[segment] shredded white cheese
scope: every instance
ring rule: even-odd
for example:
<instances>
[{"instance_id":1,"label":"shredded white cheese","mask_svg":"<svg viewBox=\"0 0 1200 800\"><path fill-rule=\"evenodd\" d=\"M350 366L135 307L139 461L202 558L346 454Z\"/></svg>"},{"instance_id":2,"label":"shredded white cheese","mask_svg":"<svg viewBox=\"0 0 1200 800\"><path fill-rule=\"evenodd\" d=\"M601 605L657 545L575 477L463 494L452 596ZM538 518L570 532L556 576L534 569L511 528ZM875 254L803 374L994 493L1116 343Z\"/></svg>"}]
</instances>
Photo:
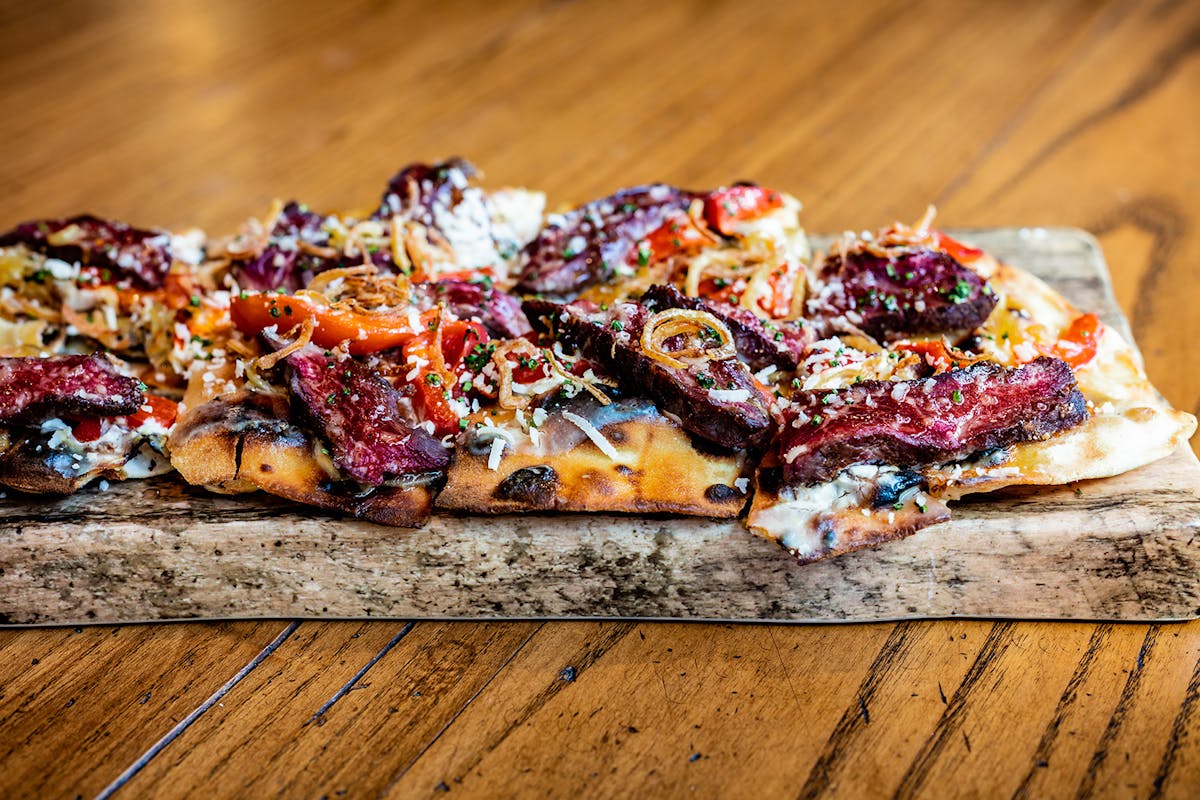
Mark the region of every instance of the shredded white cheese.
<instances>
[{"instance_id":1,"label":"shredded white cheese","mask_svg":"<svg viewBox=\"0 0 1200 800\"><path fill-rule=\"evenodd\" d=\"M491 447L487 464L487 468L491 471L497 471L503 455L507 442L505 438L498 436L492 439Z\"/></svg>"},{"instance_id":2,"label":"shredded white cheese","mask_svg":"<svg viewBox=\"0 0 1200 800\"><path fill-rule=\"evenodd\" d=\"M709 389L708 394L711 399L716 402L746 402L750 397L750 392L746 389L735 389L731 390L715 389Z\"/></svg>"},{"instance_id":3,"label":"shredded white cheese","mask_svg":"<svg viewBox=\"0 0 1200 800\"><path fill-rule=\"evenodd\" d=\"M562 416L582 430L585 434L603 453L613 460L617 460L620 456L617 450L592 424L582 417L571 412L563 411Z\"/></svg>"}]
</instances>

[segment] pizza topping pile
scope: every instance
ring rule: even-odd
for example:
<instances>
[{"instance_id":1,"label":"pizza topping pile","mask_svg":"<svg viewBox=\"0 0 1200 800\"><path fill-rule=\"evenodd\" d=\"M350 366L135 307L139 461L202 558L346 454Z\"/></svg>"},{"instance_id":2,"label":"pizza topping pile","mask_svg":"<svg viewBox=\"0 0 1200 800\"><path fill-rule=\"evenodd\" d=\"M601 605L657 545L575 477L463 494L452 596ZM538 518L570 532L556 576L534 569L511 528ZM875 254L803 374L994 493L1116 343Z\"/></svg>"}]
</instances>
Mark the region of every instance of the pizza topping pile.
<instances>
[{"instance_id":1,"label":"pizza topping pile","mask_svg":"<svg viewBox=\"0 0 1200 800\"><path fill-rule=\"evenodd\" d=\"M307 344L286 355L291 396L298 410L310 418L314 428L330 446L333 463L342 474L365 485L377 487L386 481L445 470L449 463L449 451L422 428L412 426L400 418L399 393L385 380L345 354L328 354L312 344Z\"/></svg>"},{"instance_id":2,"label":"pizza topping pile","mask_svg":"<svg viewBox=\"0 0 1200 800\"><path fill-rule=\"evenodd\" d=\"M183 480L227 494L260 490L383 524L419 527L436 507L480 513L544 510L737 516L805 562L877 544L949 518L948 502L969 491L1108 474L1131 466L1103 454L1104 439L1156 427L1143 446L1148 460L1190 433L1194 420L1161 404L1117 335L1091 314L1080 314L1034 279L932 228L932 210L918 224L842 236L814 257L794 197L745 183L699 192L656 183L637 187L547 216L540 192L484 189L470 163L456 159L399 170L367 215L320 213L298 202L280 203L226 239L143 230L89 216L22 224L0 238L0 483L30 492L67 493L91 481L144 477L174 468Z\"/></svg>"}]
</instances>

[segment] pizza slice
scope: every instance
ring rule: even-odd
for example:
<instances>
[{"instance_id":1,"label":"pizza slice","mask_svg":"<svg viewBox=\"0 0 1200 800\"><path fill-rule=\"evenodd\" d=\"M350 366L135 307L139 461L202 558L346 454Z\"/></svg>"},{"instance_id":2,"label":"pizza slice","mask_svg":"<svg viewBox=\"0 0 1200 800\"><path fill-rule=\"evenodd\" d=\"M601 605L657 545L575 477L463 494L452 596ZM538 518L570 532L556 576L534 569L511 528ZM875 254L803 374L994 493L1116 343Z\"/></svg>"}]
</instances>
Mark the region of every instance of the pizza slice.
<instances>
[{"instance_id":1,"label":"pizza slice","mask_svg":"<svg viewBox=\"0 0 1200 800\"><path fill-rule=\"evenodd\" d=\"M175 418L175 403L168 399L144 394L145 386L112 357L96 354L47 357L0 357L0 485L30 493L68 494L95 480L122 480L148 477L166 472L171 468L164 444Z\"/></svg>"},{"instance_id":2,"label":"pizza slice","mask_svg":"<svg viewBox=\"0 0 1200 800\"><path fill-rule=\"evenodd\" d=\"M900 538L951 516L947 503L968 494L1016 484L1050 484L1118 474L1169 454L1195 430L1195 418L1170 408L1149 385L1131 348L1093 315L1081 314L1039 280L931 229L928 218L913 228L897 224L869 238L844 238L814 265L806 311L810 322L826 339L815 342L789 394L780 401L781 425L773 448L758 469L755 497L746 522L753 532L779 542L803 563Z\"/></svg>"},{"instance_id":3,"label":"pizza slice","mask_svg":"<svg viewBox=\"0 0 1200 800\"><path fill-rule=\"evenodd\" d=\"M653 512L733 518L745 507L754 458L770 429L768 390L759 378L794 367L808 335L793 324L772 325L769 311L789 312L808 250L794 198L750 185L699 193L654 183L628 189L547 218L547 224L522 252L517 290L529 295L524 308L539 335L494 346L474 382L493 386L494 401L467 420L439 507L485 513L528 510ZM703 301L686 295L670 283L703 285L716 298Z\"/></svg>"},{"instance_id":4,"label":"pizza slice","mask_svg":"<svg viewBox=\"0 0 1200 800\"><path fill-rule=\"evenodd\" d=\"M296 203L278 204L267 224L251 223L240 235L213 248L208 269L219 285L202 302L225 312L206 342L209 357L193 361L181 423L171 441L173 461L186 480L226 492L264 491L385 524L415 526L426 521L449 464L453 439L470 408L473 392L462 365L473 344L496 336L518 336L530 330L517 300L501 291L511 259L540 222L542 195L522 190L486 192L471 184L472 167L454 159L443 164L407 166L389 183L379 208L365 217L316 213Z\"/></svg>"}]
</instances>

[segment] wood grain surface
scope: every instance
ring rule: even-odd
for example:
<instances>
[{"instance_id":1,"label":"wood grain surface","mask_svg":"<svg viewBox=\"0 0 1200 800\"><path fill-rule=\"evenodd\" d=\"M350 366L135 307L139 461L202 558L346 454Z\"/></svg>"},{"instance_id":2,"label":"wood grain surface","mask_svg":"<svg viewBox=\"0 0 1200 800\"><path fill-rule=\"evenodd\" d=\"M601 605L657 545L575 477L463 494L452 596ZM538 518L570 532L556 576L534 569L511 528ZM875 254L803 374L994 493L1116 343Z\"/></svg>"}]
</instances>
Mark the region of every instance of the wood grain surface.
<instances>
[{"instance_id":1,"label":"wood grain surface","mask_svg":"<svg viewBox=\"0 0 1200 800\"><path fill-rule=\"evenodd\" d=\"M523 618L638 617L706 620L870 621L961 616L1124 621L1165 621L1200 617L1200 464L1186 447L1173 456L1121 476L1054 487L1014 489L955 503L954 518L897 543L810 565L799 566L774 544L752 537L739 521L588 514L471 516L440 513L419 530L404 531L318 512L265 495L222 497L194 489L173 476L151 483L131 482L50 501L13 494L0 502L11 528L0 536L0 560L7 568L0 590L0 623L30 624L275 617L338 618ZM1049 280L1078 306L1096 312L1127 337L1129 330L1112 294L1100 248L1093 238L1072 228L954 231L956 237Z\"/></svg>"},{"instance_id":2,"label":"wood grain surface","mask_svg":"<svg viewBox=\"0 0 1200 800\"><path fill-rule=\"evenodd\" d=\"M1178 1L773 3L471 3L395 6L373 2L196 2L120 4L77 0L0 7L0 171L2 223L89 209L143 223L225 230L281 194L324 208L371 203L389 172L404 161L462 153L482 164L492 184L530 183L567 202L654 177L700 187L750 177L800 194L810 230L854 229L917 216L932 199L947 226L1075 225L1098 234L1151 377L1177 407L1198 411L1200 264L1200 5ZM0 796L547 796L1018 796L1195 797L1200 789L1200 624L1087 624L953 621L833 626L643 623L278 622L5 630L0 639Z\"/></svg>"}]
</instances>

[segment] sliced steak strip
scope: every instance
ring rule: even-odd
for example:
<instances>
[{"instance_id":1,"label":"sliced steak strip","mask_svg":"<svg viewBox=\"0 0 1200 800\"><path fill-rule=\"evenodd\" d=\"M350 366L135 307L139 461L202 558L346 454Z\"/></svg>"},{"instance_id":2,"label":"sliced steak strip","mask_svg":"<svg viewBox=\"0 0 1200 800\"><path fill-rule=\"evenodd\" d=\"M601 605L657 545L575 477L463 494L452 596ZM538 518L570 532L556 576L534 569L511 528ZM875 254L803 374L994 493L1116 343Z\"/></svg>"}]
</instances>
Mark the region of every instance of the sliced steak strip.
<instances>
[{"instance_id":1,"label":"sliced steak strip","mask_svg":"<svg viewBox=\"0 0 1200 800\"><path fill-rule=\"evenodd\" d=\"M987 319L997 301L990 288L976 272L963 266L948 254L936 250L894 248L885 256L863 250L849 252L844 256L831 254L821 264L808 308L809 316L825 334L860 330L880 341L888 341L920 334L946 334L953 340L960 339Z\"/></svg>"},{"instance_id":2,"label":"sliced steak strip","mask_svg":"<svg viewBox=\"0 0 1200 800\"><path fill-rule=\"evenodd\" d=\"M363 259L357 254L350 256L330 247L330 233L324 228L325 216L293 201L286 205L274 222L265 247L257 255L250 258L234 260L231 265L232 273L242 288L263 291L281 289L291 292L306 287L315 275L329 269L360 265ZM390 269L392 263L389 252L381 251L371 257L378 268Z\"/></svg>"},{"instance_id":3,"label":"sliced steak strip","mask_svg":"<svg viewBox=\"0 0 1200 800\"><path fill-rule=\"evenodd\" d=\"M768 323L761 319L750 310L720 302L690 297L669 285L653 285L642 295L641 302L653 311L674 308L707 311L726 324L733 336L738 354L755 371L772 365L783 370L794 370L802 362L805 350L812 339L803 327L792 322L783 321Z\"/></svg>"},{"instance_id":4,"label":"sliced steak strip","mask_svg":"<svg viewBox=\"0 0 1200 800\"><path fill-rule=\"evenodd\" d=\"M379 208L373 214L374 219L389 219L396 216L422 223L429 227L438 227L438 219L435 209L440 206L444 209L452 208L460 202L478 170L469 162L460 158L452 158L442 162L430 165L418 163L406 166L393 176L384 192Z\"/></svg>"},{"instance_id":5,"label":"sliced steak strip","mask_svg":"<svg viewBox=\"0 0 1200 800\"><path fill-rule=\"evenodd\" d=\"M522 309L521 300L490 285L490 280L482 282L449 279L417 286L416 293L430 306L444 301L453 315L460 319L478 318L491 334L500 338L518 338L532 332L532 328Z\"/></svg>"},{"instance_id":6,"label":"sliced steak strip","mask_svg":"<svg viewBox=\"0 0 1200 800\"><path fill-rule=\"evenodd\" d=\"M477 268L496 265L504 260L499 249L506 249L512 257L515 246L512 242L502 245L492 219L493 206L488 194L480 187L471 185L471 179L478 175L475 167L463 159L454 158L434 165L413 164L400 171L390 182L374 218L386 220L398 218L402 221L419 223L425 227L430 239L450 246L456 268Z\"/></svg>"},{"instance_id":7,"label":"sliced steak strip","mask_svg":"<svg viewBox=\"0 0 1200 800\"><path fill-rule=\"evenodd\" d=\"M0 425L51 415L68 414L88 416L117 416L135 413L145 400L138 380L119 373L108 357L98 354L50 357L0 358Z\"/></svg>"},{"instance_id":8,"label":"sliced steak strip","mask_svg":"<svg viewBox=\"0 0 1200 800\"><path fill-rule=\"evenodd\" d=\"M612 279L621 270L638 262L638 242L659 228L672 216L685 212L693 200L703 196L662 183L626 189L561 215L551 215L541 233L524 250L525 263L517 289L529 293L539 293L555 299L570 299L589 286Z\"/></svg>"},{"instance_id":9,"label":"sliced steak strip","mask_svg":"<svg viewBox=\"0 0 1200 800\"><path fill-rule=\"evenodd\" d=\"M1061 360L1043 357L1021 367L1009 369L988 361L925 379L899 382L865 381L844 389L796 392L785 412L779 441L786 484L811 484L831 480L845 467L862 462L898 466L933 465L964 458L975 453L1020 442L1042 440L1084 421L1088 416L1085 400L1076 385L1071 367Z\"/></svg>"},{"instance_id":10,"label":"sliced steak strip","mask_svg":"<svg viewBox=\"0 0 1200 800\"><path fill-rule=\"evenodd\" d=\"M307 345L285 357L291 372L290 389L294 400L329 445L334 464L347 475L364 484L378 486L391 479L443 471L449 465L449 452L423 429L411 427L401 419L397 403L401 396L388 382L353 359L328 356L314 345Z\"/></svg>"},{"instance_id":11,"label":"sliced steak strip","mask_svg":"<svg viewBox=\"0 0 1200 800\"><path fill-rule=\"evenodd\" d=\"M651 357L640 345L642 331L654 315L649 309L632 302L616 303L603 310L588 301L563 305L531 299L525 303L526 314L536 327L553 330L555 335L566 344L577 348L585 358L598 362L616 379L626 393L648 397L662 410L676 416L683 428L697 436L726 448L742 449L759 444L772 428L767 399L762 395L746 366L734 356L678 368Z\"/></svg>"},{"instance_id":12,"label":"sliced steak strip","mask_svg":"<svg viewBox=\"0 0 1200 800\"><path fill-rule=\"evenodd\" d=\"M88 266L111 270L115 281L126 279L144 290L161 288L172 261L169 233L135 228L123 222L103 219L90 215L81 215L69 218L40 220L23 223L0 236L0 246L24 245L30 249L48 256Z\"/></svg>"}]
</instances>

